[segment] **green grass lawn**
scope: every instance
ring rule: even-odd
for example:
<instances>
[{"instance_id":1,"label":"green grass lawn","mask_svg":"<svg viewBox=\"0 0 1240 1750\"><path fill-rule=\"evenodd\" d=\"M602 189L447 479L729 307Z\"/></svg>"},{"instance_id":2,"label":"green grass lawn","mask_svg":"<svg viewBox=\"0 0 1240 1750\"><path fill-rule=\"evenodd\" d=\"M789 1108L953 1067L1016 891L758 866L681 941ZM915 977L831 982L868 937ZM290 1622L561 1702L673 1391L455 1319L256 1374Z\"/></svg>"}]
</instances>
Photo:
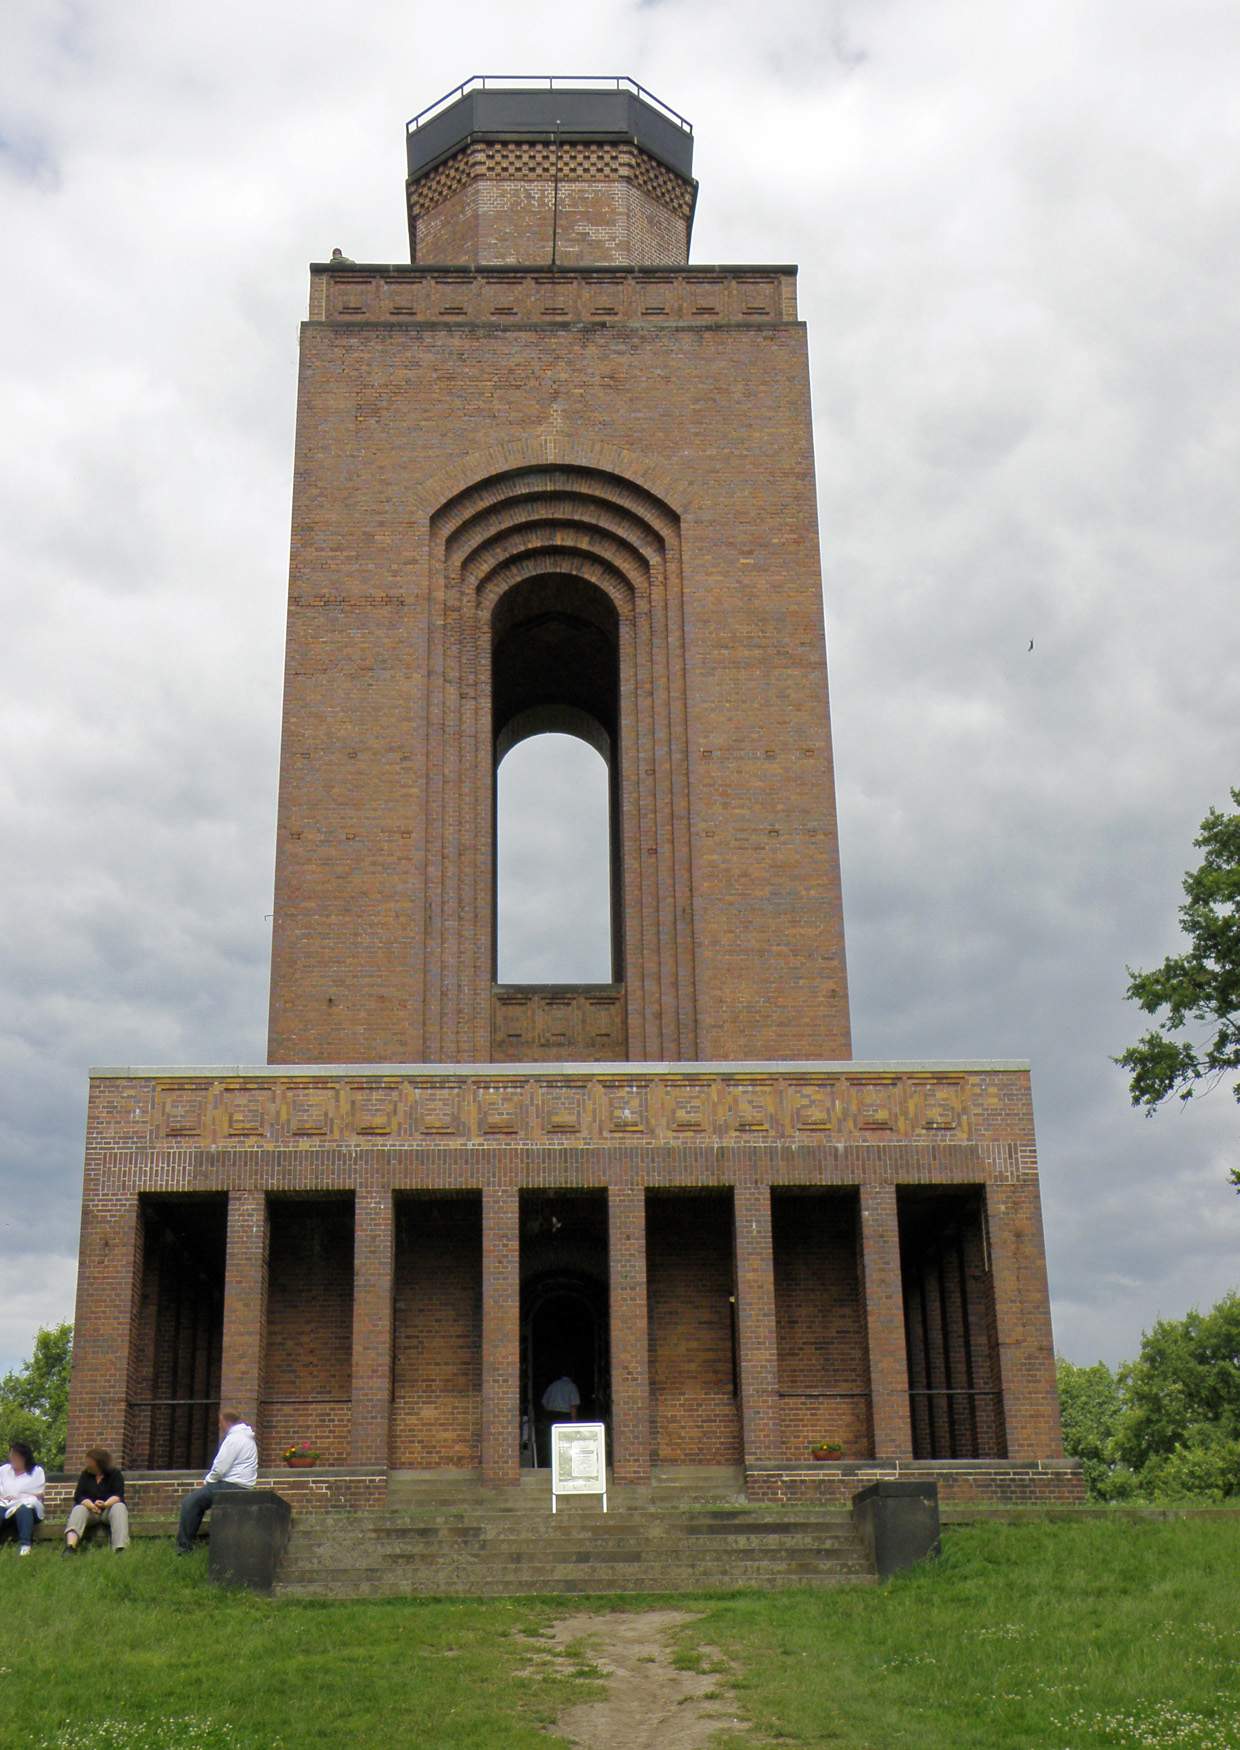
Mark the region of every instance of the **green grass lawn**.
<instances>
[{"instance_id":1,"label":"green grass lawn","mask_svg":"<svg viewBox=\"0 0 1240 1750\"><path fill-rule=\"evenodd\" d=\"M969 1526L948 1532L942 1561L879 1589L675 1599L702 1614L681 1636L681 1659L700 1662L703 1647L718 1649L743 1714L754 1722L747 1743L929 1750L1081 1750L1094 1745L1240 1747L1240 1519L1235 1520ZM178 1562L167 1545L139 1543L123 1558L99 1548L67 1563L46 1544L27 1560L0 1551L0 1747L59 1750L277 1750L281 1746L544 1748L558 1741L545 1730L565 1707L598 1691L581 1659L530 1663L531 1636L568 1611L641 1607L636 1600L390 1601L345 1604L265 1601L208 1587L204 1555Z\"/></svg>"}]
</instances>

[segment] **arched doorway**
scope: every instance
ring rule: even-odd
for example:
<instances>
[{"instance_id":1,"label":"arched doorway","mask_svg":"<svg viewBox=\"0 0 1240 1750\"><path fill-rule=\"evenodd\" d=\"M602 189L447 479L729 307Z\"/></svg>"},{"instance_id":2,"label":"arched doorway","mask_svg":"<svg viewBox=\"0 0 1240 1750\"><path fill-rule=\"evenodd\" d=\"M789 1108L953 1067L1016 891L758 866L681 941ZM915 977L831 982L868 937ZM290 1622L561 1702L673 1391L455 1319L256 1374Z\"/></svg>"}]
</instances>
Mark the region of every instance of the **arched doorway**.
<instances>
[{"instance_id":1,"label":"arched doorway","mask_svg":"<svg viewBox=\"0 0 1240 1750\"><path fill-rule=\"evenodd\" d=\"M528 1190L521 1192L520 1243L520 1383L521 1465L528 1468L549 1463L548 1429L553 1421L571 1418L543 1410L542 1399L549 1385L567 1374L580 1395L577 1419L602 1421L610 1427L609 1267L606 1194L597 1190L556 1191Z\"/></svg>"},{"instance_id":2,"label":"arched doorway","mask_svg":"<svg viewBox=\"0 0 1240 1750\"><path fill-rule=\"evenodd\" d=\"M550 1463L548 1430L553 1422L572 1419L609 1422L610 1412L606 1294L605 1284L577 1272L547 1274L529 1283L523 1293L522 1324L522 1380L523 1464L544 1467ZM575 1415L543 1409L542 1399L549 1385L565 1376L574 1381L581 1398Z\"/></svg>"}]
</instances>

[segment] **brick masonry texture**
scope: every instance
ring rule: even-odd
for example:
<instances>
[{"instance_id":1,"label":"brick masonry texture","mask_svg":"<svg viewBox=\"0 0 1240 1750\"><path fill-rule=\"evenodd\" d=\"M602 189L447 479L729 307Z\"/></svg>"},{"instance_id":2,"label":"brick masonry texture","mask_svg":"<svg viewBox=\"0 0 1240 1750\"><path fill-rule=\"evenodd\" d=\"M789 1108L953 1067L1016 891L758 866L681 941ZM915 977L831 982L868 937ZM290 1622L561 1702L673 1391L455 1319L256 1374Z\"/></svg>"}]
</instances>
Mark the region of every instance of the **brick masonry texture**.
<instances>
[{"instance_id":1,"label":"brick masonry texture","mask_svg":"<svg viewBox=\"0 0 1240 1750\"><path fill-rule=\"evenodd\" d=\"M608 1190L614 1399L638 1407L615 1454L630 1481L648 1476L651 1463L803 1460L807 1438L840 1438L848 1454L911 1457L904 1294L919 1292L912 1256L901 1261L901 1213L926 1247L939 1242L915 1203L920 1194L981 1199L989 1234L988 1261L969 1252L965 1268L984 1277L972 1314L1001 1377L1008 1452L1016 1459L1055 1457L1059 1445L1027 1073L994 1067L895 1071L886 1065L701 1066L689 1079L677 1066L505 1072L279 1069L234 1076L99 1074L91 1084L84 1239L141 1232L139 1204L227 1196L228 1265L222 1272L224 1396L242 1407L304 1396L284 1335L290 1264L304 1252L316 1291L299 1302L310 1347L332 1357L314 1376L318 1397L262 1431L265 1460L287 1439L316 1437L335 1458L350 1433L338 1406L349 1348L345 1285L351 1275L343 1212L354 1211L352 1393L391 1418L353 1462L458 1468L482 1461L495 1481L515 1476L521 1263L517 1196L523 1188ZM76 1362L72 1439L124 1447L128 1388L110 1359L144 1329L126 1289L135 1251L118 1244L83 1275L84 1340ZM643 1358L632 1311L645 1295L649 1432L641 1415ZM423 1135L416 1114L429 1090L435 1130ZM95 1377L110 1388L90 1406L79 1386ZM872 1401L814 1397L870 1389ZM378 1265L355 1266L369 1244L378 1244Z\"/></svg>"},{"instance_id":2,"label":"brick masonry texture","mask_svg":"<svg viewBox=\"0 0 1240 1750\"><path fill-rule=\"evenodd\" d=\"M411 257L417 263L489 265L556 263L563 266L686 262L696 188L635 145L625 143L476 141L407 184Z\"/></svg>"},{"instance_id":3,"label":"brick masonry texture","mask_svg":"<svg viewBox=\"0 0 1240 1750\"><path fill-rule=\"evenodd\" d=\"M300 351L267 1067L96 1072L88 1112L70 1451L103 1441L133 1467L174 1470L206 1462L221 1406L255 1420L264 1465L301 1439L345 1477L279 1479L299 1508L381 1502L389 1470L471 1471L493 1486L517 1483L540 1379L570 1351L610 1422L616 1480L642 1486L658 1465L742 1465L755 1499L836 1501L878 1475L941 1475L952 1498L1051 1502L1080 1496L1080 1474L1062 1465L1029 1078L1019 1066L852 1063L822 604L807 349L792 266L687 264L696 187L624 140L472 140L407 185L412 265L317 264ZM498 757L524 735L567 724L606 753L611 782L613 966L607 986L506 986L496 983L494 797ZM840 1463L806 1463L818 1441L841 1444ZM543 1306L565 1321L535 1354Z\"/></svg>"},{"instance_id":4,"label":"brick masonry texture","mask_svg":"<svg viewBox=\"0 0 1240 1750\"><path fill-rule=\"evenodd\" d=\"M493 741L489 626L494 604L524 580L553 570L605 594L619 619L621 864L627 1047L631 1059L847 1056L849 1039L804 329L795 321L760 318L665 327L638 319L571 326L311 321L303 331L274 924L270 1055L275 1062L485 1062L491 1057ZM505 442L497 448L495 408L502 407Z\"/></svg>"}]
</instances>

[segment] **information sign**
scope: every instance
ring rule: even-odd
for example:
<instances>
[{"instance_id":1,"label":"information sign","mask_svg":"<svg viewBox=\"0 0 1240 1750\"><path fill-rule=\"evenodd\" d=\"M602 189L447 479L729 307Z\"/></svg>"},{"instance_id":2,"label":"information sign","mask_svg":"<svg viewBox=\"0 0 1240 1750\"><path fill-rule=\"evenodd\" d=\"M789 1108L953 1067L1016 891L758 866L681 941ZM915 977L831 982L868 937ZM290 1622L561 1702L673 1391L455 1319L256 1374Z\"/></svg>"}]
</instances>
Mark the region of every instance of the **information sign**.
<instances>
[{"instance_id":1,"label":"information sign","mask_svg":"<svg viewBox=\"0 0 1240 1750\"><path fill-rule=\"evenodd\" d=\"M602 1496L603 1511L607 1512L607 1485L605 1427L603 1423L565 1422L551 1425L552 1481L552 1508L555 1513L558 1496L597 1494Z\"/></svg>"}]
</instances>

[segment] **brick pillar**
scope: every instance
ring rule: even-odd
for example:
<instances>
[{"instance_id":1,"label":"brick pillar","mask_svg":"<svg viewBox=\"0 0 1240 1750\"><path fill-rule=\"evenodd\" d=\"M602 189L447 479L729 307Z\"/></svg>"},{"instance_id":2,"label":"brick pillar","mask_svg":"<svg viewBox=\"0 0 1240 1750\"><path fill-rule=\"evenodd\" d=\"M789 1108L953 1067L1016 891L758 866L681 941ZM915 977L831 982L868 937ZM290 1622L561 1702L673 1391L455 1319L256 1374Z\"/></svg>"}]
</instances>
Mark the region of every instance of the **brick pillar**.
<instances>
[{"instance_id":1,"label":"brick pillar","mask_svg":"<svg viewBox=\"0 0 1240 1750\"><path fill-rule=\"evenodd\" d=\"M227 1238L220 1391L220 1410L232 1410L256 1427L261 1454L264 1450L262 1430L258 1425L266 1331L268 1251L268 1217L265 1193L255 1190L231 1190L228 1199Z\"/></svg>"},{"instance_id":2,"label":"brick pillar","mask_svg":"<svg viewBox=\"0 0 1240 1750\"><path fill-rule=\"evenodd\" d=\"M613 1469L616 1482L644 1483L650 1480L650 1416L647 1299L645 1192L643 1187L612 1187L608 1190L609 1242L609 1319L611 1360Z\"/></svg>"},{"instance_id":3,"label":"brick pillar","mask_svg":"<svg viewBox=\"0 0 1240 1750\"><path fill-rule=\"evenodd\" d=\"M128 1409L134 1363L134 1336L140 1309L143 1265L142 1222L138 1196L130 1194L116 1197L85 1197L82 1212L68 1424L66 1468L80 1466L83 1450L99 1443L129 1464L130 1436Z\"/></svg>"},{"instance_id":4,"label":"brick pillar","mask_svg":"<svg viewBox=\"0 0 1240 1750\"><path fill-rule=\"evenodd\" d=\"M910 1458L913 1452L896 1189L892 1186L864 1186L860 1192L861 1241L874 1449L874 1455L883 1459Z\"/></svg>"},{"instance_id":5,"label":"brick pillar","mask_svg":"<svg viewBox=\"0 0 1240 1750\"><path fill-rule=\"evenodd\" d=\"M1036 1176L1021 1182L988 1186L985 1193L1007 1455L1011 1459L1056 1459L1063 1455L1040 1199Z\"/></svg>"},{"instance_id":6,"label":"brick pillar","mask_svg":"<svg viewBox=\"0 0 1240 1750\"><path fill-rule=\"evenodd\" d=\"M482 1416L481 1447L483 1482L489 1485L516 1484L519 1480L519 1194L515 1189L488 1188L483 1190L482 1269Z\"/></svg>"},{"instance_id":7,"label":"brick pillar","mask_svg":"<svg viewBox=\"0 0 1240 1750\"><path fill-rule=\"evenodd\" d=\"M735 1271L737 1335L743 1452L746 1466L780 1458L780 1439L770 1189L766 1184L737 1186L734 1194Z\"/></svg>"},{"instance_id":8,"label":"brick pillar","mask_svg":"<svg viewBox=\"0 0 1240 1750\"><path fill-rule=\"evenodd\" d=\"M354 1279L352 1357L351 1462L356 1465L387 1465L392 1389L394 1241L393 1197L389 1190L357 1190L355 1197Z\"/></svg>"}]
</instances>

